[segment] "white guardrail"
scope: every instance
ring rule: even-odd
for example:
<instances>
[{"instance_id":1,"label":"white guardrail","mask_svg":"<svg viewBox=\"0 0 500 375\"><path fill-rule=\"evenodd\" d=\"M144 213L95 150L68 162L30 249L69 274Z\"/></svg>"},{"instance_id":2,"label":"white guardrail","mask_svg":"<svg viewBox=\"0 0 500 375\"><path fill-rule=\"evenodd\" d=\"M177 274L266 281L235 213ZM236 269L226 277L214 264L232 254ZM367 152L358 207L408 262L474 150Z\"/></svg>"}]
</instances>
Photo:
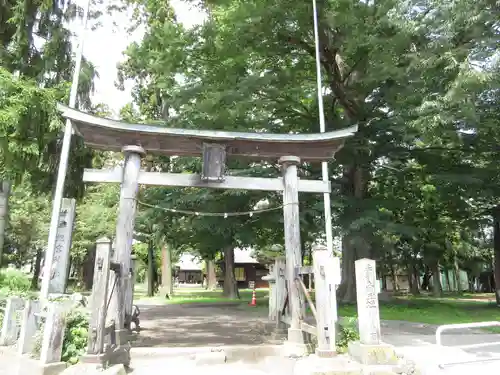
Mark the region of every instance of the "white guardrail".
<instances>
[{"instance_id":1,"label":"white guardrail","mask_svg":"<svg viewBox=\"0 0 500 375\"><path fill-rule=\"evenodd\" d=\"M437 345L443 346L441 336L444 331L462 329L476 328L489 327L500 327L500 321L491 321L487 322L480 322L472 323L454 324L442 325L437 328L435 336ZM491 358L479 358L476 360L471 360L456 362L441 363L438 367L443 368L446 366L465 364L476 362L482 362L489 361L500 360L500 357L495 357ZM450 346L454 348L467 349L478 348L490 346L500 346L500 341L496 341L494 342L486 342L473 344L452 346Z\"/></svg>"}]
</instances>

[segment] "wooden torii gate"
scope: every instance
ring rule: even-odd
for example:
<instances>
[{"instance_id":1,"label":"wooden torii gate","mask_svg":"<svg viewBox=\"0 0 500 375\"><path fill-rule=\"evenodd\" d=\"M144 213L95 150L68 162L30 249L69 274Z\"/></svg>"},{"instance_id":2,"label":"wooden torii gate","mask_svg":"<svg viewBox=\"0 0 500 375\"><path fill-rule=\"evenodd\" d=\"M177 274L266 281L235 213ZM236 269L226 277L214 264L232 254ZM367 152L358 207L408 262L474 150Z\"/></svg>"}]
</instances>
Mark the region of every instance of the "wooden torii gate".
<instances>
[{"instance_id":1,"label":"wooden torii gate","mask_svg":"<svg viewBox=\"0 0 500 375\"><path fill-rule=\"evenodd\" d=\"M62 105L59 108L65 118L71 120L75 132L82 137L86 145L93 148L124 153L124 164L122 168L110 170L85 170L83 180L87 182L121 183L121 190L116 231L116 243L112 261L121 264L122 275L129 274L136 207L136 198L139 185L172 186L229 189L239 189L283 192L284 229L286 261L285 274L288 289L291 320L288 336L289 344L304 345L300 324L304 308L304 295L295 282L297 269L302 266L298 196L298 192L321 193L331 193L330 182L319 180L303 180L298 178L297 167L300 162L321 162L331 159L343 145L346 138L352 136L357 130L356 126L333 132L310 134L271 134L182 129L136 124L129 124L90 115ZM140 171L141 158L147 153L174 156L202 156L203 166L201 175ZM249 159L279 161L283 168L283 178L265 178L225 176L225 161L227 155ZM122 334L126 334L132 308L132 288L128 278L123 278L111 298L108 313Z\"/></svg>"}]
</instances>

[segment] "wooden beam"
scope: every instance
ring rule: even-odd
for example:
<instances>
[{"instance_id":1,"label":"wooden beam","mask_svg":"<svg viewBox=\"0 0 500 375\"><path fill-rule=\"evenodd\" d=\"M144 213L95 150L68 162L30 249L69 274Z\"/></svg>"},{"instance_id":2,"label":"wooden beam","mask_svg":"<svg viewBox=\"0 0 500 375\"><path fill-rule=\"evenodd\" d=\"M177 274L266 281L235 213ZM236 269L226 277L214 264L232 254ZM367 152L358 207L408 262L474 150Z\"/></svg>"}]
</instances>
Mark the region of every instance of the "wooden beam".
<instances>
[{"instance_id":1,"label":"wooden beam","mask_svg":"<svg viewBox=\"0 0 500 375\"><path fill-rule=\"evenodd\" d=\"M283 191L284 187L282 178L239 177L233 176L226 176L224 182L208 182L202 181L201 176L196 174L171 173L155 172L147 172L141 171L139 174L138 183L143 185L162 186L192 187L205 188L234 189L268 191ZM122 168L120 168L106 170L90 169L85 169L83 177L83 181L87 182L110 183L122 183ZM302 180L298 179L298 191L312 193L331 193L330 183L319 180Z\"/></svg>"},{"instance_id":2,"label":"wooden beam","mask_svg":"<svg viewBox=\"0 0 500 375\"><path fill-rule=\"evenodd\" d=\"M301 330L310 334L314 336L317 336L317 327L309 324L303 321L301 321Z\"/></svg>"}]
</instances>

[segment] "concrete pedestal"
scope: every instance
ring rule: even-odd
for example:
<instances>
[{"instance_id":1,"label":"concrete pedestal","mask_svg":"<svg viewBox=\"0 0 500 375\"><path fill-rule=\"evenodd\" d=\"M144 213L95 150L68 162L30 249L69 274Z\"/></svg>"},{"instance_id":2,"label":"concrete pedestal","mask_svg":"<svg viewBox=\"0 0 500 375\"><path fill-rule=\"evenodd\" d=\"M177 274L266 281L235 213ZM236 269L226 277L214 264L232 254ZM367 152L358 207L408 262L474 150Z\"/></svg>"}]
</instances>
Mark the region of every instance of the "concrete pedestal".
<instances>
[{"instance_id":1,"label":"concrete pedestal","mask_svg":"<svg viewBox=\"0 0 500 375\"><path fill-rule=\"evenodd\" d=\"M80 363L85 364L93 365L97 367L104 368L108 359L108 355L106 354L85 354L80 357Z\"/></svg>"},{"instance_id":2,"label":"concrete pedestal","mask_svg":"<svg viewBox=\"0 0 500 375\"><path fill-rule=\"evenodd\" d=\"M271 333L271 340L276 341L282 341L286 339L287 337L287 329L284 327L275 327Z\"/></svg>"},{"instance_id":3,"label":"concrete pedestal","mask_svg":"<svg viewBox=\"0 0 500 375\"><path fill-rule=\"evenodd\" d=\"M63 362L55 362L57 363L52 363L43 365L40 367L40 371L39 374L42 375L57 375L63 373L67 367L67 363Z\"/></svg>"},{"instance_id":4,"label":"concrete pedestal","mask_svg":"<svg viewBox=\"0 0 500 375\"><path fill-rule=\"evenodd\" d=\"M333 350L328 350L315 348L315 355L319 358L333 358L337 356L337 352Z\"/></svg>"},{"instance_id":5,"label":"concrete pedestal","mask_svg":"<svg viewBox=\"0 0 500 375\"><path fill-rule=\"evenodd\" d=\"M312 346L307 340L305 336L303 331L299 329L289 328L288 331L287 341L285 341L283 345L284 355L292 357L301 357L309 355L312 351Z\"/></svg>"},{"instance_id":6,"label":"concrete pedestal","mask_svg":"<svg viewBox=\"0 0 500 375\"><path fill-rule=\"evenodd\" d=\"M361 365L350 360L345 356L340 356L333 358L321 358L315 355L311 355L309 356L298 360L294 366L293 375L363 375L363 370Z\"/></svg>"},{"instance_id":7,"label":"concrete pedestal","mask_svg":"<svg viewBox=\"0 0 500 375\"><path fill-rule=\"evenodd\" d=\"M126 371L123 365L115 365L108 368L104 370L99 365L88 363L80 363L73 366L68 367L64 372L59 375L80 375L84 374L89 375L126 375Z\"/></svg>"},{"instance_id":8,"label":"concrete pedestal","mask_svg":"<svg viewBox=\"0 0 500 375\"><path fill-rule=\"evenodd\" d=\"M391 345L383 343L377 344L363 344L359 342L351 342L348 346L348 353L353 359L364 365L398 365L398 359L394 347Z\"/></svg>"},{"instance_id":9,"label":"concrete pedestal","mask_svg":"<svg viewBox=\"0 0 500 375\"><path fill-rule=\"evenodd\" d=\"M120 347L114 349L111 353L109 359L109 364L112 365L117 365L122 364L126 367L129 367L131 362L130 349L131 349L130 345L126 344L125 345L121 345Z\"/></svg>"}]
</instances>

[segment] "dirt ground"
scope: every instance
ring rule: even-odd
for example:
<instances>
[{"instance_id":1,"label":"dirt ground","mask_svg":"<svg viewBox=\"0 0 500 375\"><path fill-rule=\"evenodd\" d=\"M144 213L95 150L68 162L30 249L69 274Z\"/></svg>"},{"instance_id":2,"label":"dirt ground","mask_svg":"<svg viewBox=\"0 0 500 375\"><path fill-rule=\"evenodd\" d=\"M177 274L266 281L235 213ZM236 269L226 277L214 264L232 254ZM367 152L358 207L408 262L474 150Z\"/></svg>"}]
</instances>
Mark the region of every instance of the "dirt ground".
<instances>
[{"instance_id":1,"label":"dirt ground","mask_svg":"<svg viewBox=\"0 0 500 375\"><path fill-rule=\"evenodd\" d=\"M262 325L267 319L267 310L230 305L221 306L207 305L203 306L183 305L139 305L141 330L132 346L141 347L183 347L206 346L237 345L257 345L265 342Z\"/></svg>"},{"instance_id":2,"label":"dirt ground","mask_svg":"<svg viewBox=\"0 0 500 375\"><path fill-rule=\"evenodd\" d=\"M257 345L265 343L268 338L264 326L267 322L267 309L230 305L139 305L142 330L133 344L136 347L186 347L236 345ZM396 346L419 345L427 345L435 342L435 334L437 326L432 325L399 321L382 321L381 326L383 341ZM499 342L499 336L478 330L451 331L444 335L444 345L467 345L485 342ZM470 350L476 352L500 353L500 345L495 345L487 348Z\"/></svg>"}]
</instances>

